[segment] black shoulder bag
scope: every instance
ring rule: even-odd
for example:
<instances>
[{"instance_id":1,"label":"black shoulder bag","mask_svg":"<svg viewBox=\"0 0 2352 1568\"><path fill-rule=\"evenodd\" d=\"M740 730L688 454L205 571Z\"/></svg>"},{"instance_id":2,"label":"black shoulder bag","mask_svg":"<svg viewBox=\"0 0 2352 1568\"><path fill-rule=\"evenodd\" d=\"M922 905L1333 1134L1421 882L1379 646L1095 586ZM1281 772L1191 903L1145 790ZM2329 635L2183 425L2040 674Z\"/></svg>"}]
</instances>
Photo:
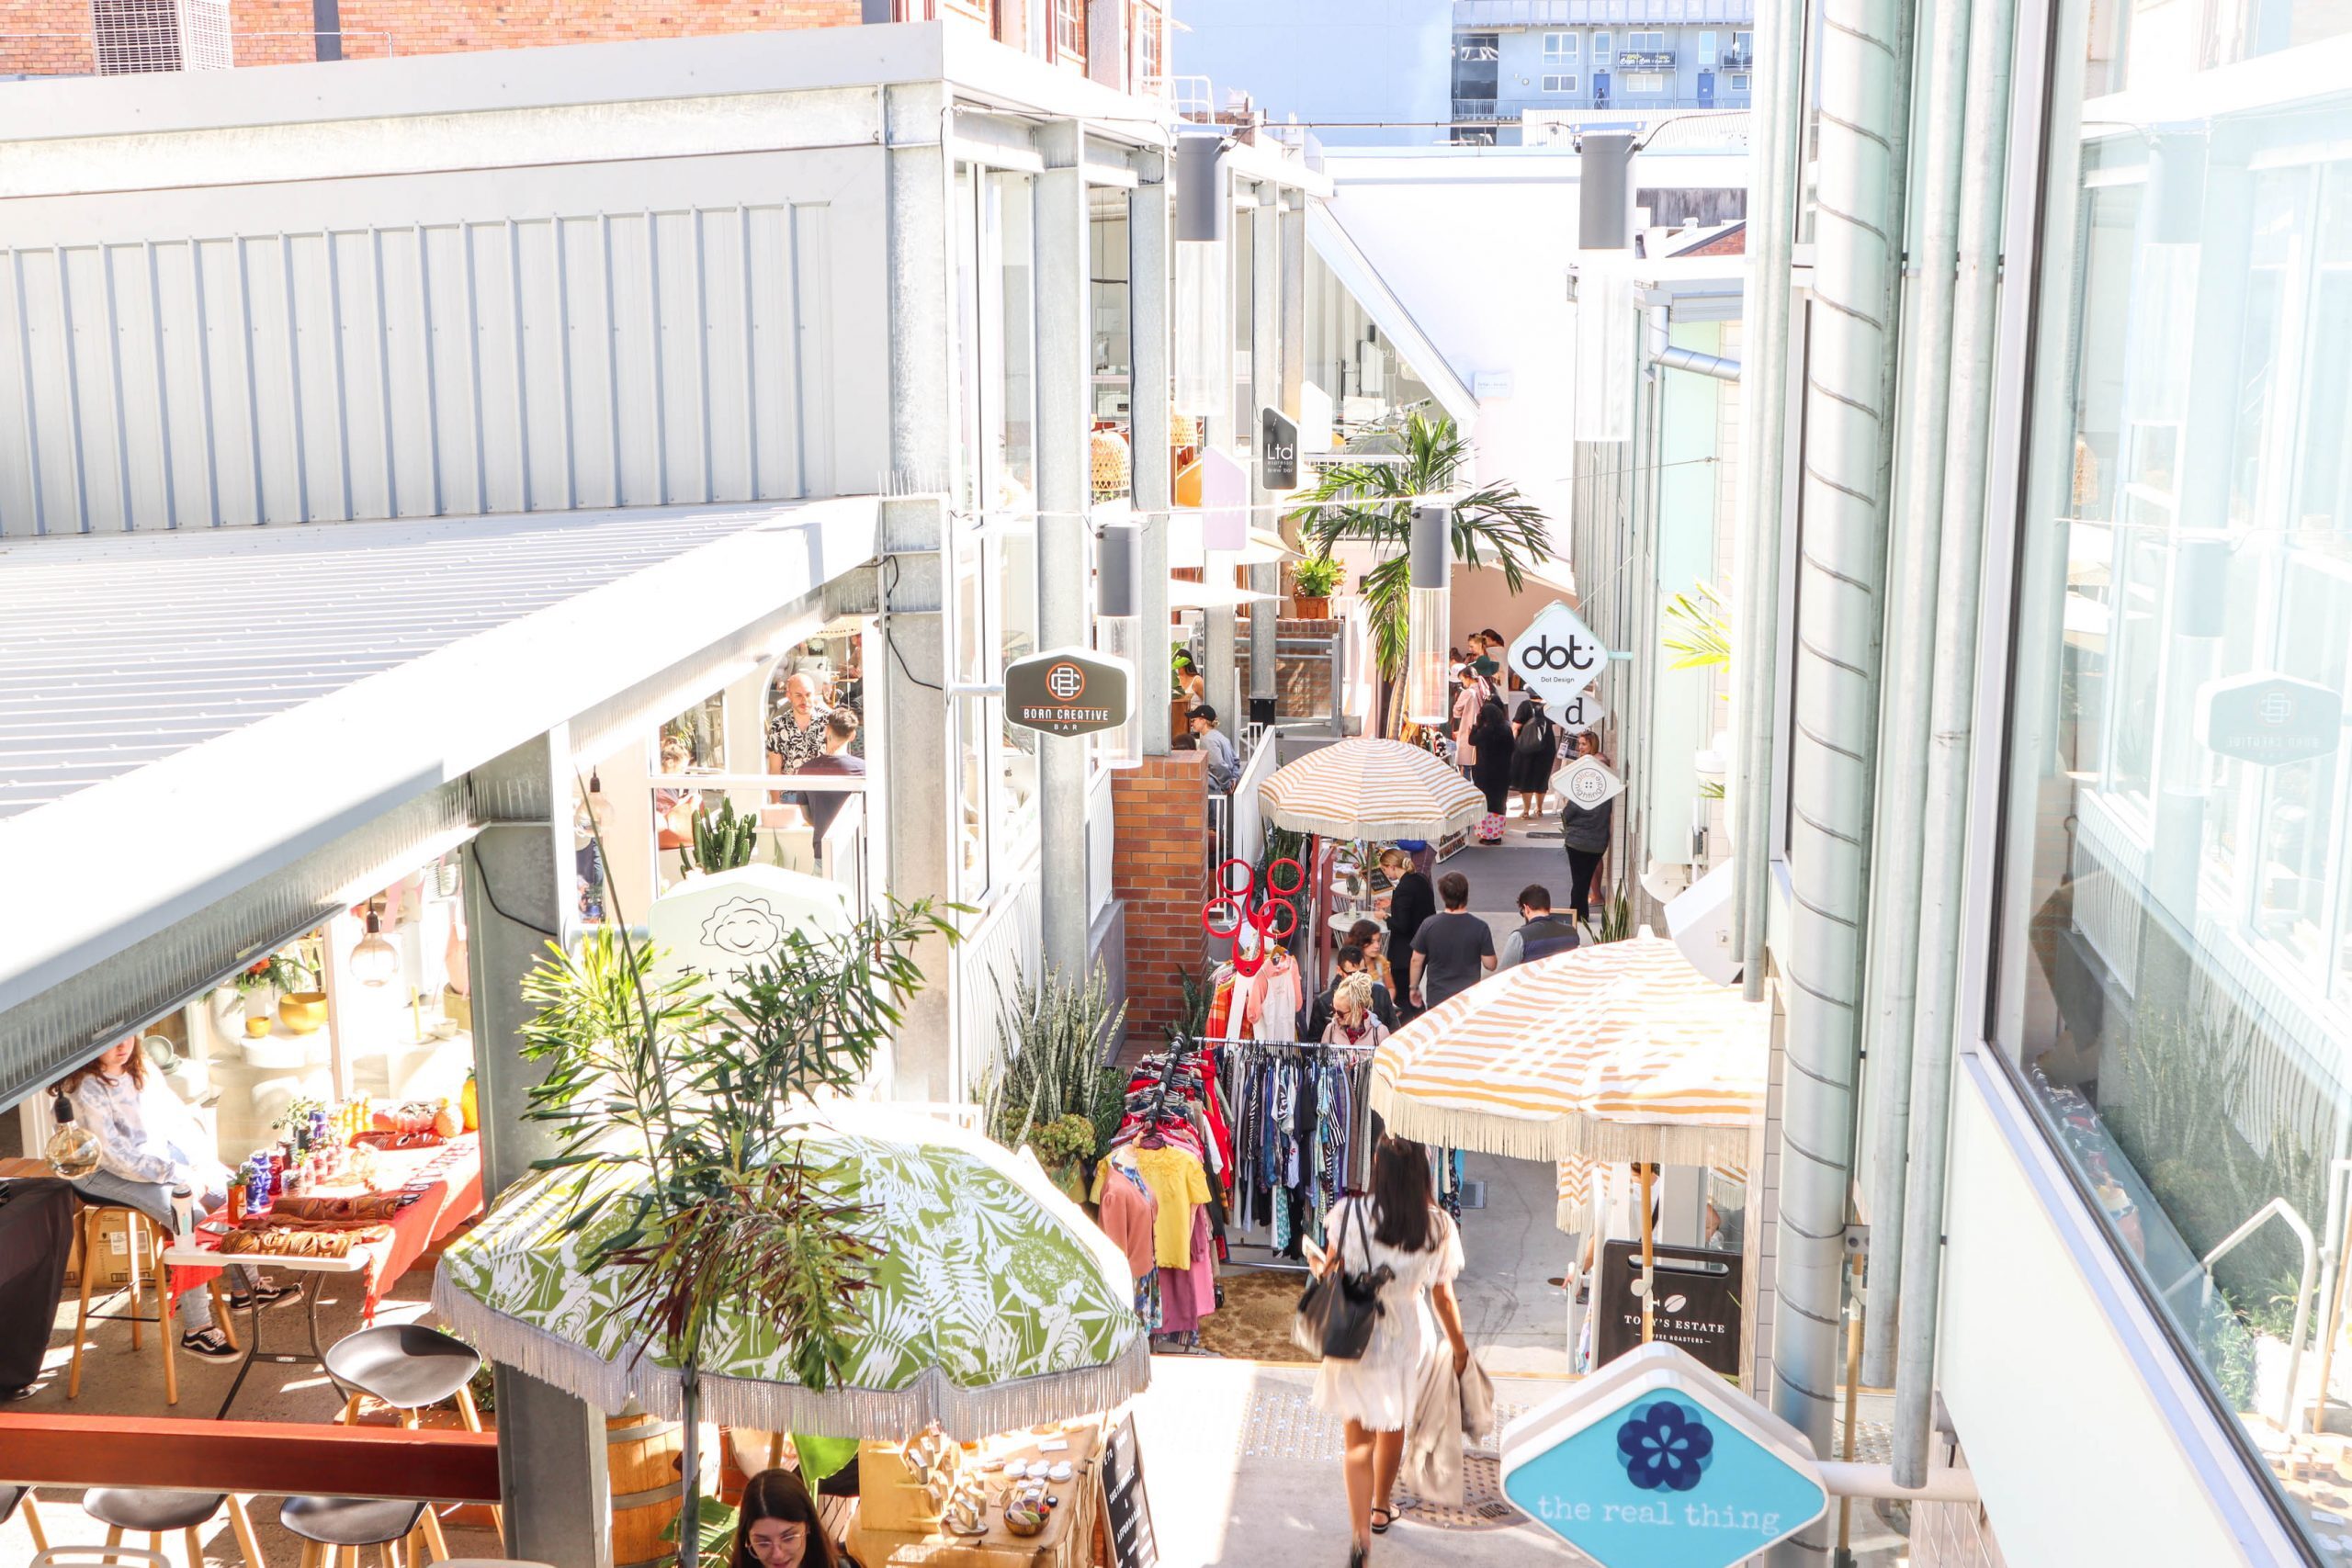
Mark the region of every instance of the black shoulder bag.
<instances>
[{"instance_id":1,"label":"black shoulder bag","mask_svg":"<svg viewBox=\"0 0 2352 1568\"><path fill-rule=\"evenodd\" d=\"M1293 1325L1293 1341L1303 1350L1328 1359L1353 1360L1363 1356L1383 1308L1378 1296L1394 1273L1385 1264L1363 1272L1351 1272L1345 1256L1345 1236L1335 1237L1340 1265L1328 1274L1312 1277L1298 1300ZM1348 1219L1363 1238L1362 1198L1351 1201ZM1364 1257L1371 1263L1368 1240L1364 1241Z\"/></svg>"}]
</instances>

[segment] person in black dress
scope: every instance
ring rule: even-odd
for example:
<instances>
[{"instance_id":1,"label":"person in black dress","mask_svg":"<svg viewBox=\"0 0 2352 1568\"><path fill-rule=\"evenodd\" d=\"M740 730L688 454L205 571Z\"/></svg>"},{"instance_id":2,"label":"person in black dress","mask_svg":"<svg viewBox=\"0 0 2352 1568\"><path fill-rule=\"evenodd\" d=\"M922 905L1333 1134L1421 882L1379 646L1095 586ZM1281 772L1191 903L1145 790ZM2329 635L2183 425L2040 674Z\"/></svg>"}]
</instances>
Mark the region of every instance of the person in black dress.
<instances>
[{"instance_id":1,"label":"person in black dress","mask_svg":"<svg viewBox=\"0 0 2352 1568\"><path fill-rule=\"evenodd\" d=\"M1421 923L1436 912L1435 892L1427 875L1413 867L1411 857L1405 850L1393 848L1384 852L1379 862L1393 882L1387 910L1388 953L1410 954L1412 941Z\"/></svg>"},{"instance_id":2,"label":"person in black dress","mask_svg":"<svg viewBox=\"0 0 2352 1568\"><path fill-rule=\"evenodd\" d=\"M1513 773L1515 737L1503 702L1491 694L1481 703L1469 737L1475 749L1472 781L1486 797L1487 813L1480 825L1478 841L1485 846L1502 842L1505 813Z\"/></svg>"},{"instance_id":3,"label":"person in black dress","mask_svg":"<svg viewBox=\"0 0 2352 1568\"><path fill-rule=\"evenodd\" d=\"M1514 716L1517 731L1510 787L1521 796L1521 820L1532 820L1540 816L1557 759L1560 731L1545 711L1544 696L1530 691Z\"/></svg>"}]
</instances>

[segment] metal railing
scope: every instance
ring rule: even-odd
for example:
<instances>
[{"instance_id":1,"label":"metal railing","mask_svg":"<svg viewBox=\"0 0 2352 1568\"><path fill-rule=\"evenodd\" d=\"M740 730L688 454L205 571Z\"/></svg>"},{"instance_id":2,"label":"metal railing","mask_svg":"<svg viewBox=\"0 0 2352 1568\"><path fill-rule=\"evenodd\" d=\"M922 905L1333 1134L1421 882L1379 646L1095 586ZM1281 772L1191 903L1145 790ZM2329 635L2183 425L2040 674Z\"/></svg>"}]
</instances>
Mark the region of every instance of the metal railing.
<instances>
[{"instance_id":1,"label":"metal railing","mask_svg":"<svg viewBox=\"0 0 2352 1568\"><path fill-rule=\"evenodd\" d=\"M1115 874L1116 827L1113 804L1111 773L1106 769L1095 779L1088 802L1088 909L1091 922L1113 901Z\"/></svg>"}]
</instances>

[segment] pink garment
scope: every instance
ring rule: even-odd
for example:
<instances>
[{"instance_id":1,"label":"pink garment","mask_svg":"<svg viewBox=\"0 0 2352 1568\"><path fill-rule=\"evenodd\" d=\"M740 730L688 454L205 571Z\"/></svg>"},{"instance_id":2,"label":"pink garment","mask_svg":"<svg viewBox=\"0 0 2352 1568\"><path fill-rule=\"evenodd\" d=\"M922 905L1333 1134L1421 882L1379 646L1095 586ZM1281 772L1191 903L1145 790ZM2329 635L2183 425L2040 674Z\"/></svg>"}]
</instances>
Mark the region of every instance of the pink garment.
<instances>
[{"instance_id":1,"label":"pink garment","mask_svg":"<svg viewBox=\"0 0 2352 1568\"><path fill-rule=\"evenodd\" d=\"M1476 762L1476 748L1469 738L1482 705L1490 689L1483 678L1475 677L1464 683L1453 706L1455 761L1458 766L1468 768Z\"/></svg>"},{"instance_id":2,"label":"pink garment","mask_svg":"<svg viewBox=\"0 0 2352 1568\"><path fill-rule=\"evenodd\" d=\"M1164 1269L1161 1275L1163 1319L1159 1332L1169 1334L1188 1332L1216 1310L1216 1267L1207 1207L1195 1206L1190 1252L1191 1263L1187 1269Z\"/></svg>"},{"instance_id":3,"label":"pink garment","mask_svg":"<svg viewBox=\"0 0 2352 1568\"><path fill-rule=\"evenodd\" d=\"M1245 1038L1267 1042L1285 1042L1296 1040L1296 1020L1302 999L1298 967L1286 953L1277 953L1250 978L1243 1013Z\"/></svg>"},{"instance_id":4,"label":"pink garment","mask_svg":"<svg viewBox=\"0 0 2352 1568\"><path fill-rule=\"evenodd\" d=\"M1102 1227L1125 1256L1133 1277L1139 1280L1155 1268L1154 1237L1158 1201L1148 1190L1139 1190L1134 1183L1114 1173L1106 1173L1109 1179L1100 1184L1099 1214Z\"/></svg>"}]
</instances>

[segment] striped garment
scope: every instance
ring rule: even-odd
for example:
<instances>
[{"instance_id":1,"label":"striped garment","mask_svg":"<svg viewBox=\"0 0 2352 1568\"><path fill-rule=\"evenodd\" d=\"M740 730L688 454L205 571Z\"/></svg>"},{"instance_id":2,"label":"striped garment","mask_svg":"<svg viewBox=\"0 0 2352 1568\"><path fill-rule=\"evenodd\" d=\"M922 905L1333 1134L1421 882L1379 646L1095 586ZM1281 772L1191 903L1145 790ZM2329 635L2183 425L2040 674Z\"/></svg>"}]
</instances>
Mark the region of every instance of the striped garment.
<instances>
[{"instance_id":1,"label":"striped garment","mask_svg":"<svg viewBox=\"0 0 2352 1568\"><path fill-rule=\"evenodd\" d=\"M1699 975L1670 942L1645 935L1587 947L1493 975L1396 1032L1374 1054L1371 1100L1392 1132L1428 1143L1523 1158L1643 1160L1671 1164L1737 1163L1747 1158L1750 1126L1762 1115L1768 1067L1768 1010Z\"/></svg>"}]
</instances>

